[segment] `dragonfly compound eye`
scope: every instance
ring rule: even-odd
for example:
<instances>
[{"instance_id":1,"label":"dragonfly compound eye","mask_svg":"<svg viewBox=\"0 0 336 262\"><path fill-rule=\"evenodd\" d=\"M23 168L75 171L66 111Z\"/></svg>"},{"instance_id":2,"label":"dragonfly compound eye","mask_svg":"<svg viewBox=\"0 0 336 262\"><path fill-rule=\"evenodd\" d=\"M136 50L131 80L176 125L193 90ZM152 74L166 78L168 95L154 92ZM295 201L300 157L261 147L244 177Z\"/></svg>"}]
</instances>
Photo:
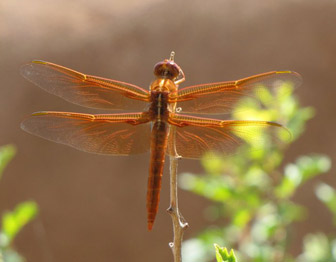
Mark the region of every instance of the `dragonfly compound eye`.
<instances>
[{"instance_id":1,"label":"dragonfly compound eye","mask_svg":"<svg viewBox=\"0 0 336 262\"><path fill-rule=\"evenodd\" d=\"M169 60L165 60L156 64L154 67L154 74L159 78L166 78L174 80L179 74L180 70L178 65L173 61Z\"/></svg>"}]
</instances>

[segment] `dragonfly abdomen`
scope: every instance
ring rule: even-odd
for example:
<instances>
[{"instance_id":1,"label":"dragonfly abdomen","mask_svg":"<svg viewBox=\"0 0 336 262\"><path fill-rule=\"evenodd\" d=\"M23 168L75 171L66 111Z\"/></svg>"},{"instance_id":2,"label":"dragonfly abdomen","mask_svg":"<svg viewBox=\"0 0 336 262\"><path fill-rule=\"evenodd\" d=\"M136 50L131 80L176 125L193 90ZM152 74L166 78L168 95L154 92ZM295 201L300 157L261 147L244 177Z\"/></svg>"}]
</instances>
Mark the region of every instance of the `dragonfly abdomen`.
<instances>
[{"instance_id":1,"label":"dragonfly abdomen","mask_svg":"<svg viewBox=\"0 0 336 262\"><path fill-rule=\"evenodd\" d=\"M155 121L152 129L151 140L151 154L149 176L148 180L147 197L147 216L148 230L151 231L158 209L159 201L160 197L161 183L162 176L165 159L165 153L167 145L169 125L164 121Z\"/></svg>"}]
</instances>

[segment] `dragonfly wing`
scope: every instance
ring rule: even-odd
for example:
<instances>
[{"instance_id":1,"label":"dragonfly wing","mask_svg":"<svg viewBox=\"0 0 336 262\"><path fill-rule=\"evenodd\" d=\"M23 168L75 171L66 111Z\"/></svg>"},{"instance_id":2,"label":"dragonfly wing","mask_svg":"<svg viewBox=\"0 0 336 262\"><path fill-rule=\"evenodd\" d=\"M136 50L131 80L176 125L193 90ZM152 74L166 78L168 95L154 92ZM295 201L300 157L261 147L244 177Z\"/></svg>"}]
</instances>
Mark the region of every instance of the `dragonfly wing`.
<instances>
[{"instance_id":1,"label":"dragonfly wing","mask_svg":"<svg viewBox=\"0 0 336 262\"><path fill-rule=\"evenodd\" d=\"M27 79L41 88L50 93L58 96L72 103L87 107L101 109L126 110L143 110L149 101L149 92L137 86L122 82L83 74L78 72L52 63L41 61L34 61L21 67L21 74Z\"/></svg>"},{"instance_id":2,"label":"dragonfly wing","mask_svg":"<svg viewBox=\"0 0 336 262\"><path fill-rule=\"evenodd\" d=\"M234 154L240 146L249 143L256 149L260 148L266 144L275 143L281 143L285 140L289 140L291 136L288 130L281 125L277 123L265 121L244 121L224 120L210 119L176 114L169 119L173 127L169 135L168 146L168 154L172 156L180 156L184 158L191 158L195 159L200 158L207 153L212 152L218 153L225 156Z\"/></svg>"},{"instance_id":3,"label":"dragonfly wing","mask_svg":"<svg viewBox=\"0 0 336 262\"><path fill-rule=\"evenodd\" d=\"M264 101L268 99L261 90L262 87L271 90L276 90L285 83L289 83L295 86L299 86L302 81L301 77L298 73L290 71L274 71L249 77L235 81L221 82L192 86L180 89L177 96L177 107L181 108L183 113L210 114L224 114L231 113L238 101L245 97L249 97L254 99L257 101Z\"/></svg>"},{"instance_id":4,"label":"dragonfly wing","mask_svg":"<svg viewBox=\"0 0 336 262\"><path fill-rule=\"evenodd\" d=\"M46 139L52 141L70 146L82 151L101 154L122 155L126 155L137 154L149 151L150 143L150 126L146 115L142 113L118 114L95 115L63 112L53 112L48 111L44 112L39 112L35 113L22 122L21 128L29 133L33 134Z\"/></svg>"}]
</instances>

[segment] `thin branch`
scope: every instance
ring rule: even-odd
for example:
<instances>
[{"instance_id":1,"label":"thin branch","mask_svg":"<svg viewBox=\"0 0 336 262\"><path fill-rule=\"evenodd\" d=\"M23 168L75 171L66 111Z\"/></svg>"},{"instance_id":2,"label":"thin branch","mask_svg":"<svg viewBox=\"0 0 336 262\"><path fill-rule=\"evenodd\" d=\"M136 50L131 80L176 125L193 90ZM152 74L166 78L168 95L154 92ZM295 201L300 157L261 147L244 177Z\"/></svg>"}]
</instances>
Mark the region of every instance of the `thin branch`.
<instances>
[{"instance_id":1,"label":"thin branch","mask_svg":"<svg viewBox=\"0 0 336 262\"><path fill-rule=\"evenodd\" d=\"M188 224L180 213L178 207L177 184L177 174L178 158L176 157L170 156L170 207L166 210L171 216L173 224L173 233L174 235L173 242L170 242L169 245L172 250L174 258L174 262L182 262L182 253L181 255L182 241L184 232L188 226Z\"/></svg>"}]
</instances>

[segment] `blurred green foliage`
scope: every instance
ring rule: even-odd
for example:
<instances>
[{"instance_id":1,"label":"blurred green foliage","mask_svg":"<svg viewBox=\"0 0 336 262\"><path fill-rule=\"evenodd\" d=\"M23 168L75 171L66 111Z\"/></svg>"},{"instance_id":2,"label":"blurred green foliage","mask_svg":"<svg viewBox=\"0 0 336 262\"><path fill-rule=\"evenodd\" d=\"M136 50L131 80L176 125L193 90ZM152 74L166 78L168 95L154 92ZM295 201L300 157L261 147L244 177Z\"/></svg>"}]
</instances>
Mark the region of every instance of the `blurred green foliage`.
<instances>
[{"instance_id":1,"label":"blurred green foliage","mask_svg":"<svg viewBox=\"0 0 336 262\"><path fill-rule=\"evenodd\" d=\"M4 170L7 165L15 155L16 151L15 147L12 145L8 145L0 147L0 180L2 176L2 174Z\"/></svg>"},{"instance_id":2,"label":"blurred green foliage","mask_svg":"<svg viewBox=\"0 0 336 262\"><path fill-rule=\"evenodd\" d=\"M13 249L12 245L14 240L16 236L24 226L32 220L37 214L38 208L35 202L30 201L26 201L17 205L13 211L9 211L5 212L2 216L2 220L0 234L0 262L4 261L7 262L21 262L25 259L17 252ZM0 147L0 178L2 177L2 173L6 166L14 156L16 151L14 146L10 145Z\"/></svg>"},{"instance_id":3,"label":"blurred green foliage","mask_svg":"<svg viewBox=\"0 0 336 262\"><path fill-rule=\"evenodd\" d=\"M289 83L273 91L263 90L263 97L269 98L258 103L251 99L247 99L237 106L234 113L234 119L240 120L248 119L273 121L283 123L290 131L293 137L289 140L279 132L277 136L280 142L274 146L270 143L254 143L253 139L247 140L241 153L228 157L206 157L201 161L206 174L199 175L185 173L180 175L180 186L185 189L209 200L210 204L203 213L213 225L202 232L196 237L185 241L183 245L183 262L198 262L213 261L214 253L211 247L214 242L224 246L234 248L238 261L251 262L294 262L336 262L336 234L330 236L320 233L307 235L304 240L303 247L303 253L298 257L293 257L288 251L293 229L293 223L305 219L308 213L305 208L293 202L291 198L304 183L328 171L332 165L329 158L323 155L315 154L301 156L291 163L283 163L285 149L303 133L307 121L313 117L315 111L309 107L301 107L293 94L293 89ZM316 190L316 195L326 206L333 216L336 226L336 190L328 185L320 183ZM226 260L218 260L218 249L215 254L218 262Z\"/></svg>"}]
</instances>

